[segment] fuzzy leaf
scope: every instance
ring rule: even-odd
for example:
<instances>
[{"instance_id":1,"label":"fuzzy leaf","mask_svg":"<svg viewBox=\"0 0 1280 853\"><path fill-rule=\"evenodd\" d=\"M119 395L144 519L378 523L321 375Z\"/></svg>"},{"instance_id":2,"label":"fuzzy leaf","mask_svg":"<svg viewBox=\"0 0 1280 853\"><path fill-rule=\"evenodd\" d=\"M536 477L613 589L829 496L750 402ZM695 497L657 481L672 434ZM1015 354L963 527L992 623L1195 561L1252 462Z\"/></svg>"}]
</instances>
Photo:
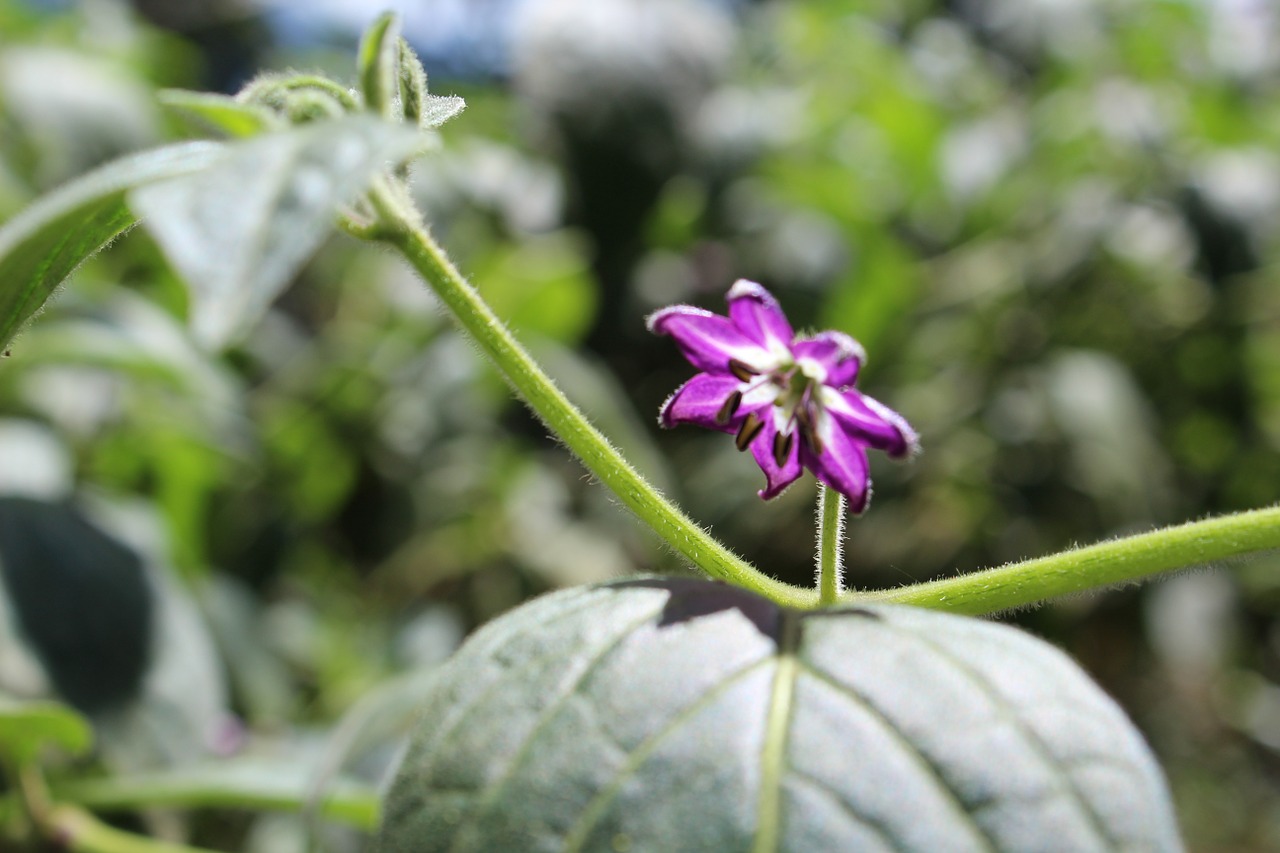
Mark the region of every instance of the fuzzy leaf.
<instances>
[{"instance_id":1,"label":"fuzzy leaf","mask_svg":"<svg viewBox=\"0 0 1280 853\"><path fill-rule=\"evenodd\" d=\"M202 126L230 137L251 137L273 128L278 124L269 110L259 104L245 103L226 95L175 89L160 91L158 98L162 105L176 114L192 119Z\"/></svg>"},{"instance_id":2,"label":"fuzzy leaf","mask_svg":"<svg viewBox=\"0 0 1280 853\"><path fill-rule=\"evenodd\" d=\"M401 25L398 16L387 11L377 18L365 32L358 53L357 62L360 84L366 107L370 110L387 118L398 121L403 117L403 108L399 97L400 37Z\"/></svg>"},{"instance_id":3,"label":"fuzzy leaf","mask_svg":"<svg viewBox=\"0 0 1280 853\"><path fill-rule=\"evenodd\" d=\"M379 849L385 853L503 850L894 850L898 851L1171 850L1181 847L1164 782L1143 741L1116 706L1060 651L1010 627L918 609L882 606L803 613L787 611L742 590L698 580L642 580L563 592L542 598L485 627L446 666L387 799Z\"/></svg>"},{"instance_id":4,"label":"fuzzy leaf","mask_svg":"<svg viewBox=\"0 0 1280 853\"><path fill-rule=\"evenodd\" d=\"M420 108L421 112L418 121L422 128L436 128L460 114L466 108L465 100L458 96L448 96L426 95Z\"/></svg>"},{"instance_id":5,"label":"fuzzy leaf","mask_svg":"<svg viewBox=\"0 0 1280 853\"><path fill-rule=\"evenodd\" d=\"M166 147L122 158L89 173L52 192L0 227L0 348L7 347L21 326L42 307L57 287L79 265L136 222L124 200L128 189L206 168L222 156L223 146L210 142L196 142Z\"/></svg>"},{"instance_id":6,"label":"fuzzy leaf","mask_svg":"<svg viewBox=\"0 0 1280 853\"><path fill-rule=\"evenodd\" d=\"M197 337L209 347L222 347L244 333L282 290L331 229L338 209L367 189L372 177L417 153L425 142L418 131L365 116L354 116L300 127L229 145L228 156L215 167L193 175L145 187L130 195L130 202L178 272L187 280L192 292L191 322Z\"/></svg>"}]
</instances>

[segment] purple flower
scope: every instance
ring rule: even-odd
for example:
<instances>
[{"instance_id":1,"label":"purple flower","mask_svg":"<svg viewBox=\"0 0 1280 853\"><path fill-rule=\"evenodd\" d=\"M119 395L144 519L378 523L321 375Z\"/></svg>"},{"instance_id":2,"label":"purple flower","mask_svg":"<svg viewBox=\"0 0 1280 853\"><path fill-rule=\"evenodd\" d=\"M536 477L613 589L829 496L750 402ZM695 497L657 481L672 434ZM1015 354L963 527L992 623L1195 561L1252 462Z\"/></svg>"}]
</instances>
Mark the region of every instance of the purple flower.
<instances>
[{"instance_id":1,"label":"purple flower","mask_svg":"<svg viewBox=\"0 0 1280 853\"><path fill-rule=\"evenodd\" d=\"M866 448L877 448L896 458L905 458L917 449L917 435L900 415L852 388L865 355L858 342L835 330L798 338L773 296L757 283L741 279L728 291L728 317L683 304L661 309L648 318L649 330L672 337L686 358L700 371L664 402L658 421L665 428L684 422L735 434L738 450L750 450L768 479L759 496L768 500L780 494L808 467L821 482L847 496L854 514L864 511L871 495Z\"/></svg>"}]
</instances>

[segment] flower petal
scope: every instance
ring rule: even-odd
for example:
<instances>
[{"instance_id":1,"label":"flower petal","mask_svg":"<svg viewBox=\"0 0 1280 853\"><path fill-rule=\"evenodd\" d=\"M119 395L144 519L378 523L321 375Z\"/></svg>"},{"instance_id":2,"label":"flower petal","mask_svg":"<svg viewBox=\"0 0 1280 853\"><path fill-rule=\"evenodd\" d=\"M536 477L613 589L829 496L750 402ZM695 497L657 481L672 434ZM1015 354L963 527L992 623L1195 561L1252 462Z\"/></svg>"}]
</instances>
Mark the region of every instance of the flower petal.
<instances>
[{"instance_id":1,"label":"flower petal","mask_svg":"<svg viewBox=\"0 0 1280 853\"><path fill-rule=\"evenodd\" d=\"M824 383L838 389L843 389L853 385L857 378L860 368L866 357L862 346L853 338L843 333L835 331L825 331L807 339L796 342L791 348L796 359L805 358L816 362L824 368L827 375Z\"/></svg>"},{"instance_id":2,"label":"flower petal","mask_svg":"<svg viewBox=\"0 0 1280 853\"><path fill-rule=\"evenodd\" d=\"M919 447L916 434L903 417L872 398L867 397L852 389L839 392L823 388L821 399L823 407L835 419L837 430L846 433L853 439L874 448L884 451L893 458L904 458L914 453Z\"/></svg>"},{"instance_id":3,"label":"flower petal","mask_svg":"<svg viewBox=\"0 0 1280 853\"><path fill-rule=\"evenodd\" d=\"M800 450L801 463L812 471L817 478L828 486L845 495L849 502L849 511L855 515L863 512L869 504L871 489L868 462L864 444L841 429L828 417L824 417L825 427L820 429L823 446L820 453L815 453L808 443L802 443Z\"/></svg>"},{"instance_id":4,"label":"flower petal","mask_svg":"<svg viewBox=\"0 0 1280 853\"><path fill-rule=\"evenodd\" d=\"M671 336L684 355L694 366L703 371L721 374L730 373L730 361L741 362L756 372L764 373L776 366L777 358L738 329L728 318L689 305L677 305L662 309L649 316L646 327L653 333Z\"/></svg>"},{"instance_id":5,"label":"flower petal","mask_svg":"<svg viewBox=\"0 0 1280 853\"><path fill-rule=\"evenodd\" d=\"M659 424L666 429L681 423L688 423L725 432L735 432L747 412L739 411L740 405L734 406L727 419L722 418L730 397L739 393L744 383L731 375L723 374L698 373L674 392L664 403L659 413Z\"/></svg>"},{"instance_id":6,"label":"flower petal","mask_svg":"<svg viewBox=\"0 0 1280 853\"><path fill-rule=\"evenodd\" d=\"M739 279L728 292L729 316L733 323L742 333L761 346L772 352L781 353L789 350L794 336L792 328L777 301L762 285L745 279Z\"/></svg>"},{"instance_id":7,"label":"flower petal","mask_svg":"<svg viewBox=\"0 0 1280 853\"><path fill-rule=\"evenodd\" d=\"M766 476L766 488L757 492L761 498L768 500L778 496L799 477L803 470L800 460L799 446L802 442L794 431L787 436L780 434L773 416L764 418L764 428L750 446L752 454Z\"/></svg>"}]
</instances>

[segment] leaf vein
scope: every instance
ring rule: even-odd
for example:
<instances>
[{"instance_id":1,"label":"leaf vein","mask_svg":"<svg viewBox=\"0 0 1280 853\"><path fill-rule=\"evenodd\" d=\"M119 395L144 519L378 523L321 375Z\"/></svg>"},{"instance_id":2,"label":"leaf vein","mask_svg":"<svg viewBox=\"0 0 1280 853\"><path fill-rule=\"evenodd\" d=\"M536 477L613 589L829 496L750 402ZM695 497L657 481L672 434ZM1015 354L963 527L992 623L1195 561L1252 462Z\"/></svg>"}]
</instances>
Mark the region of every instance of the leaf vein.
<instances>
[{"instance_id":1,"label":"leaf vein","mask_svg":"<svg viewBox=\"0 0 1280 853\"><path fill-rule=\"evenodd\" d=\"M485 702L495 694L501 692L506 686L504 677L498 674L489 686L463 701L458 702L451 712L432 732L426 757L430 759L434 753L436 744L447 742L448 736L453 734L461 723L468 719L472 710ZM568 607L539 624L545 629L564 619L574 616L597 605L599 600L593 596L580 596L577 607ZM514 634L522 633L528 628L517 619L497 624L509 630L501 633L494 632L483 638L487 644L493 644L495 640ZM428 760L423 767L418 768L418 772L426 773L436 762Z\"/></svg>"},{"instance_id":2,"label":"leaf vein","mask_svg":"<svg viewBox=\"0 0 1280 853\"><path fill-rule=\"evenodd\" d=\"M885 849L896 849L891 828L882 819L861 813L850 802L823 780L808 772L798 768L790 768L790 775L795 779L817 790L836 803L840 809L853 821L875 833L884 842Z\"/></svg>"},{"instance_id":3,"label":"leaf vein","mask_svg":"<svg viewBox=\"0 0 1280 853\"><path fill-rule=\"evenodd\" d=\"M966 804L959 796L940 767L914 743L896 724L891 718L878 708L867 698L820 669L804 662L806 672L822 683L848 698L871 715L907 752L935 783L942 796L953 805L959 823L969 825L975 834L974 840L993 851L1000 849L991 836L970 814Z\"/></svg>"},{"instance_id":4,"label":"leaf vein","mask_svg":"<svg viewBox=\"0 0 1280 853\"><path fill-rule=\"evenodd\" d=\"M451 851L465 848L464 837L497 799L503 789L515 775L521 764L529 755L538 736L553 721L582 684L599 668L601 664L641 626L654 619L655 613L646 611L641 617L629 623L589 658L579 674L551 703L544 708L505 769L486 789L484 793L454 834L454 840L450 847Z\"/></svg>"},{"instance_id":5,"label":"leaf vein","mask_svg":"<svg viewBox=\"0 0 1280 853\"><path fill-rule=\"evenodd\" d=\"M704 708L712 703L731 687L756 670L777 660L771 656L751 663L728 675L718 684L699 699L680 711L667 722L665 726L650 736L629 753L627 762L616 772L611 780L584 808L577 822L565 836L564 851L581 851L590 831L603 815L607 806L619 793L626 779L648 759L661 743Z\"/></svg>"},{"instance_id":6,"label":"leaf vein","mask_svg":"<svg viewBox=\"0 0 1280 853\"><path fill-rule=\"evenodd\" d=\"M995 706L997 714L1022 735L1025 741L1044 763L1050 779L1054 780L1056 788L1074 802L1104 846L1110 840L1102 819L1084 794L1063 769L1047 743L1027 722L1020 717L1010 702L988 678L971 665L931 638L887 624L886 627L895 633L908 636L928 647L939 657L947 661L965 676L983 693L989 697Z\"/></svg>"}]
</instances>

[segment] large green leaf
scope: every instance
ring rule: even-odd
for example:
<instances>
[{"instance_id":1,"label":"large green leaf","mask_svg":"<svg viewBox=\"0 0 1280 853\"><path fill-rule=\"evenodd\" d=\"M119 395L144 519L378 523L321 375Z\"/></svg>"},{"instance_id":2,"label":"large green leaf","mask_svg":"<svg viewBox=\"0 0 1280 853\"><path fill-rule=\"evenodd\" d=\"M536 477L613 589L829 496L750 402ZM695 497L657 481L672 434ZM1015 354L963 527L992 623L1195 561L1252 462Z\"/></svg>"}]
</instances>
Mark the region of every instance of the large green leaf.
<instances>
[{"instance_id":1,"label":"large green leaf","mask_svg":"<svg viewBox=\"0 0 1280 853\"><path fill-rule=\"evenodd\" d=\"M879 607L797 613L725 585L685 580L648 580L573 590L541 598L488 626L465 645L444 671L386 802L380 848L384 853L508 850L794 850L1174 850L1180 846L1164 782L1148 750L1122 712L1061 651L1007 626L909 608Z\"/></svg>"},{"instance_id":2,"label":"large green leaf","mask_svg":"<svg viewBox=\"0 0 1280 853\"><path fill-rule=\"evenodd\" d=\"M339 207L352 201L368 187L373 177L417 153L429 139L418 131L362 115L302 126L228 145L229 157L199 173L143 187L131 194L130 203L192 289L191 321L196 334L207 346L222 346L243 334L287 284L331 229Z\"/></svg>"},{"instance_id":3,"label":"large green leaf","mask_svg":"<svg viewBox=\"0 0 1280 853\"><path fill-rule=\"evenodd\" d=\"M135 219L125 203L125 194L131 188L205 168L222 156L222 146L209 141L176 145L126 157L102 167L54 191L0 227L0 348L7 347L20 327L43 306L55 289L76 267L133 224Z\"/></svg>"}]
</instances>

